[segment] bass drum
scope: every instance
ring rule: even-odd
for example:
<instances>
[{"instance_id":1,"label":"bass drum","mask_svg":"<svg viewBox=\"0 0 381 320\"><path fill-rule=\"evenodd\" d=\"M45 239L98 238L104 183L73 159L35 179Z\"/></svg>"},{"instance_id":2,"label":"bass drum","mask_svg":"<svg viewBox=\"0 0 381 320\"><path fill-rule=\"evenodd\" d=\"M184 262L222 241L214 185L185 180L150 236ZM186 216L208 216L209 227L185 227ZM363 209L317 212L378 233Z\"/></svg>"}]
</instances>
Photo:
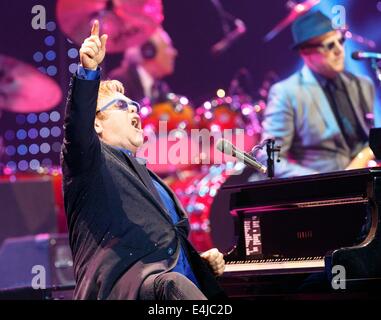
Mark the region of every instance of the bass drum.
<instances>
[{"instance_id":1,"label":"bass drum","mask_svg":"<svg viewBox=\"0 0 381 320\"><path fill-rule=\"evenodd\" d=\"M221 252L226 253L230 251L237 243L237 239L235 233L235 227L233 218L230 213L229 209L230 205L230 198L233 192L237 192L230 189L225 189L226 187L247 184L250 178L254 177L254 180L263 179L255 170L249 167L245 167L245 169L239 174L229 176L221 187L219 191L215 196L210 208L209 218L210 224L210 233L212 245L220 250Z\"/></svg>"}]
</instances>

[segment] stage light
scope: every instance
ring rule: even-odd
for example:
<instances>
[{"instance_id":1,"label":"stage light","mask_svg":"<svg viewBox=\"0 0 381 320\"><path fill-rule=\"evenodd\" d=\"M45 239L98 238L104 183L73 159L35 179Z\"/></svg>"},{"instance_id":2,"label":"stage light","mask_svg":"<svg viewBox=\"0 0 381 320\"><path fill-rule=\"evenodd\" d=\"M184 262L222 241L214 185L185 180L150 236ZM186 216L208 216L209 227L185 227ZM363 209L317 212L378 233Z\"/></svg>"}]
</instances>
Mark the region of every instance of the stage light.
<instances>
[{"instance_id":1,"label":"stage light","mask_svg":"<svg viewBox=\"0 0 381 320\"><path fill-rule=\"evenodd\" d=\"M28 147L27 149L26 145L22 144L18 146L17 149L17 153L22 156L27 154L28 152Z\"/></svg>"},{"instance_id":2,"label":"stage light","mask_svg":"<svg viewBox=\"0 0 381 320\"><path fill-rule=\"evenodd\" d=\"M61 117L59 112L55 111L51 112L50 116L50 120L54 122L58 122L59 121Z\"/></svg>"},{"instance_id":3,"label":"stage light","mask_svg":"<svg viewBox=\"0 0 381 320\"><path fill-rule=\"evenodd\" d=\"M73 63L69 65L69 72L73 74L77 71L78 66L77 63Z\"/></svg>"},{"instance_id":4,"label":"stage light","mask_svg":"<svg viewBox=\"0 0 381 320\"><path fill-rule=\"evenodd\" d=\"M39 133L42 138L46 138L49 137L50 133L50 130L46 127L44 127L40 129Z\"/></svg>"},{"instance_id":5,"label":"stage light","mask_svg":"<svg viewBox=\"0 0 381 320\"><path fill-rule=\"evenodd\" d=\"M33 156L34 155L39 153L39 146L36 144L31 144L29 147L29 154L30 152Z\"/></svg>"},{"instance_id":6,"label":"stage light","mask_svg":"<svg viewBox=\"0 0 381 320\"><path fill-rule=\"evenodd\" d=\"M49 61L52 61L56 59L56 53L54 51L50 50L45 54L45 58Z\"/></svg>"},{"instance_id":7,"label":"stage light","mask_svg":"<svg viewBox=\"0 0 381 320\"><path fill-rule=\"evenodd\" d=\"M17 131L16 136L18 140L24 140L27 136L27 132L23 129L21 129Z\"/></svg>"},{"instance_id":8,"label":"stage light","mask_svg":"<svg viewBox=\"0 0 381 320\"><path fill-rule=\"evenodd\" d=\"M211 109L212 107L211 103L208 101L206 103L205 101L203 105L205 109Z\"/></svg>"},{"instance_id":9,"label":"stage light","mask_svg":"<svg viewBox=\"0 0 381 320\"><path fill-rule=\"evenodd\" d=\"M26 171L28 169L29 165L27 161L25 160L20 160L22 161L18 162L18 169L21 171Z\"/></svg>"},{"instance_id":10,"label":"stage light","mask_svg":"<svg viewBox=\"0 0 381 320\"><path fill-rule=\"evenodd\" d=\"M76 48L73 48L69 49L67 53L69 58L76 59L78 56L78 50Z\"/></svg>"},{"instance_id":11,"label":"stage light","mask_svg":"<svg viewBox=\"0 0 381 320\"><path fill-rule=\"evenodd\" d=\"M49 117L48 113L44 112L39 115L39 120L41 123L45 123L49 121Z\"/></svg>"},{"instance_id":12,"label":"stage light","mask_svg":"<svg viewBox=\"0 0 381 320\"><path fill-rule=\"evenodd\" d=\"M45 154L49 152L50 152L51 148L49 144L47 143L42 143L40 146L40 151Z\"/></svg>"},{"instance_id":13,"label":"stage light","mask_svg":"<svg viewBox=\"0 0 381 320\"><path fill-rule=\"evenodd\" d=\"M30 169L35 170L39 169L40 165L40 162L36 159L32 159L29 164Z\"/></svg>"},{"instance_id":14,"label":"stage light","mask_svg":"<svg viewBox=\"0 0 381 320\"><path fill-rule=\"evenodd\" d=\"M28 114L27 118L27 122L30 124L34 124L36 123L38 119L36 114L35 113L32 113Z\"/></svg>"},{"instance_id":15,"label":"stage light","mask_svg":"<svg viewBox=\"0 0 381 320\"><path fill-rule=\"evenodd\" d=\"M55 43L55 37L50 35L51 36L47 36L44 41L47 46L53 46Z\"/></svg>"},{"instance_id":16,"label":"stage light","mask_svg":"<svg viewBox=\"0 0 381 320\"><path fill-rule=\"evenodd\" d=\"M56 30L56 23L53 21L51 21L46 24L46 29L51 32Z\"/></svg>"},{"instance_id":17,"label":"stage light","mask_svg":"<svg viewBox=\"0 0 381 320\"><path fill-rule=\"evenodd\" d=\"M38 130L36 128L33 128L29 129L28 133L28 137L31 139L33 139L37 138L38 134Z\"/></svg>"},{"instance_id":18,"label":"stage light","mask_svg":"<svg viewBox=\"0 0 381 320\"><path fill-rule=\"evenodd\" d=\"M5 149L5 153L9 156L11 156L15 155L16 151L16 148L12 145L8 145Z\"/></svg>"},{"instance_id":19,"label":"stage light","mask_svg":"<svg viewBox=\"0 0 381 320\"><path fill-rule=\"evenodd\" d=\"M12 171L14 172L17 168L17 166L15 162L13 161L9 161L6 166Z\"/></svg>"},{"instance_id":20,"label":"stage light","mask_svg":"<svg viewBox=\"0 0 381 320\"><path fill-rule=\"evenodd\" d=\"M61 130L58 126L54 126L50 131L51 131L51 135L54 137L59 137L61 134Z\"/></svg>"},{"instance_id":21,"label":"stage light","mask_svg":"<svg viewBox=\"0 0 381 320\"><path fill-rule=\"evenodd\" d=\"M44 56L43 55L40 51L36 51L38 52L35 52L33 56L33 60L36 62L40 62L42 61Z\"/></svg>"},{"instance_id":22,"label":"stage light","mask_svg":"<svg viewBox=\"0 0 381 320\"><path fill-rule=\"evenodd\" d=\"M47 69L47 74L50 76L55 76L57 74L57 70L56 66L52 65L50 65Z\"/></svg>"},{"instance_id":23,"label":"stage light","mask_svg":"<svg viewBox=\"0 0 381 320\"><path fill-rule=\"evenodd\" d=\"M217 96L220 98L224 98L226 94L224 90L222 89L218 89L217 92Z\"/></svg>"}]
</instances>

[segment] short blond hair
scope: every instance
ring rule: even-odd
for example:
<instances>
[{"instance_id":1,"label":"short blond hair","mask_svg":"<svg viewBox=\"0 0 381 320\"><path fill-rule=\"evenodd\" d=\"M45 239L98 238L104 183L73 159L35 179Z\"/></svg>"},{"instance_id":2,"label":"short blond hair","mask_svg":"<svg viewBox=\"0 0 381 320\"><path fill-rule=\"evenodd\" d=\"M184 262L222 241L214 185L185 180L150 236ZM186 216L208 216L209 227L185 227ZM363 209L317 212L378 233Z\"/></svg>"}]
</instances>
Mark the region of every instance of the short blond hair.
<instances>
[{"instance_id":1,"label":"short blond hair","mask_svg":"<svg viewBox=\"0 0 381 320\"><path fill-rule=\"evenodd\" d=\"M98 92L97 107L98 111L101 106L100 107L101 100L111 95L116 92L120 92L120 93L124 94L124 87L123 85L120 81L116 80L105 80L100 82L100 84ZM101 119L103 117L102 113L98 113L98 115Z\"/></svg>"}]
</instances>

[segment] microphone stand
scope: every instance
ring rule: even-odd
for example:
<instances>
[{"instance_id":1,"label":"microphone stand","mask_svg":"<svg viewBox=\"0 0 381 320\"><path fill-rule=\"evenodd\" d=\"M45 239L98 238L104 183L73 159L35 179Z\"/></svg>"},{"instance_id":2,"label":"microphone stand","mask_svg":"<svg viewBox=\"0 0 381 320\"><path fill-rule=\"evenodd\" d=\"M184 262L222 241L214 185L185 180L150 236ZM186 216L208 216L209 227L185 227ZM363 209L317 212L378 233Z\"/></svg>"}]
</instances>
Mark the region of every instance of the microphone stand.
<instances>
[{"instance_id":1,"label":"microphone stand","mask_svg":"<svg viewBox=\"0 0 381 320\"><path fill-rule=\"evenodd\" d=\"M220 1L221 0L211 0L212 3L215 7L219 16L222 26L225 37L230 31L230 28L228 23L229 19L230 21L234 21L235 18L229 13L224 9Z\"/></svg>"},{"instance_id":2,"label":"microphone stand","mask_svg":"<svg viewBox=\"0 0 381 320\"><path fill-rule=\"evenodd\" d=\"M212 46L211 51L214 54L218 54L225 50L224 45L225 47L224 41L232 41L240 35L244 33L246 29L244 22L239 19L235 17L224 9L220 1L221 0L210 0L215 8L219 16L222 26L224 37L220 41L216 43ZM229 22L233 22L235 27L233 29L230 27Z\"/></svg>"},{"instance_id":3,"label":"microphone stand","mask_svg":"<svg viewBox=\"0 0 381 320\"><path fill-rule=\"evenodd\" d=\"M267 144L266 142L267 161L267 174L270 179L272 179L274 177L275 173L275 168L274 161L276 151L278 153L277 162L280 162L280 158L279 155L281 148L280 146L275 146L275 140L273 139L268 139Z\"/></svg>"}]
</instances>

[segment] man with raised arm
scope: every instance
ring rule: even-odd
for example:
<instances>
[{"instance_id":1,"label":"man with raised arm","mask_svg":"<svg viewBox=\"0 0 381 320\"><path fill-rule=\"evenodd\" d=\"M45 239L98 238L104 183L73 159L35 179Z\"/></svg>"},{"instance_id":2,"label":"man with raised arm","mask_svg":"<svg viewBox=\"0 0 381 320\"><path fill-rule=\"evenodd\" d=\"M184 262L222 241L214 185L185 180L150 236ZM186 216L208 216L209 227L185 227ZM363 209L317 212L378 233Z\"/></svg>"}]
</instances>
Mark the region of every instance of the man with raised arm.
<instances>
[{"instance_id":1,"label":"man with raised arm","mask_svg":"<svg viewBox=\"0 0 381 320\"><path fill-rule=\"evenodd\" d=\"M99 36L99 23L95 20L90 36L84 41L80 50L80 65L71 82L64 125L65 132L61 158L62 158L64 199L69 229L70 243L73 255L76 284L74 299L153 299L157 300L225 298L215 278L223 273L225 267L223 256L218 250L213 248L199 255L187 239L189 224L185 211L171 190L134 155L143 142L143 134L139 112L139 105L125 96L122 84L117 81L100 81L100 65L104 59L106 51L107 35Z\"/></svg>"}]
</instances>

